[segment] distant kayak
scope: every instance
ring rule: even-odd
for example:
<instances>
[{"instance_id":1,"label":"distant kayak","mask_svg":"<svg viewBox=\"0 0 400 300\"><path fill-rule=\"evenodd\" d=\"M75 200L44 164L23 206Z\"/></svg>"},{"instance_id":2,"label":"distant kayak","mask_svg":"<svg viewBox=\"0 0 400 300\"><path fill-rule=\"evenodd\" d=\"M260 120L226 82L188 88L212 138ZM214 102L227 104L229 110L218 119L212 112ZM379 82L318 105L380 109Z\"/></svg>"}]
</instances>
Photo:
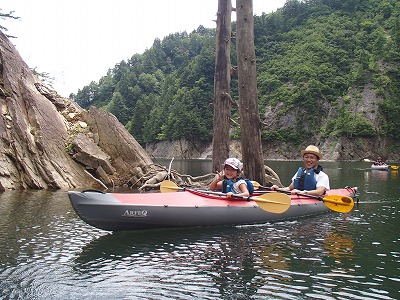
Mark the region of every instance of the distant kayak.
<instances>
[{"instance_id":1,"label":"distant kayak","mask_svg":"<svg viewBox=\"0 0 400 300\"><path fill-rule=\"evenodd\" d=\"M380 170L387 171L389 169L389 165L385 164L379 165L372 164L371 167L372 170Z\"/></svg>"}]
</instances>

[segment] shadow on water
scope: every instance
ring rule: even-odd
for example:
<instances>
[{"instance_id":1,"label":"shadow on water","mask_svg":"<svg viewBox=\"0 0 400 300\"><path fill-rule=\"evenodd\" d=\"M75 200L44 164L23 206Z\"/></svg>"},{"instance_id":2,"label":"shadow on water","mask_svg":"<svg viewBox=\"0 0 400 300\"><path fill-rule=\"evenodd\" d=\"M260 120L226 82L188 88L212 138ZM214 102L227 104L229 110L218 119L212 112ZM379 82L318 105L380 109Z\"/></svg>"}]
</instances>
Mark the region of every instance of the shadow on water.
<instances>
[{"instance_id":1,"label":"shadow on water","mask_svg":"<svg viewBox=\"0 0 400 300\"><path fill-rule=\"evenodd\" d=\"M205 227L162 229L157 229L138 231L130 231L112 232L94 239L82 247L81 251L75 259L76 265L84 265L101 259L106 260L118 260L130 257L146 255L157 252L162 253L171 253L189 245L212 245L220 247L222 245L228 245L230 249L239 248L246 248L256 244L262 245L263 249L266 245L272 246L283 242L286 243L287 236L298 236L302 237L311 236L317 233L322 228L316 229L311 225L308 225L306 221L309 218L305 218L300 221L287 221L254 225ZM333 256L341 251L334 252L340 248L342 243L345 245L351 245L347 238L343 238L343 234L327 230L323 230L326 239L325 244L330 245ZM239 243L239 239L245 242L243 244ZM274 234L266 234L272 230ZM302 224L298 227L292 224ZM280 227L280 231L275 229Z\"/></svg>"},{"instance_id":2,"label":"shadow on water","mask_svg":"<svg viewBox=\"0 0 400 300\"><path fill-rule=\"evenodd\" d=\"M185 276L186 293L199 298L231 294L243 293L240 282L251 282L257 274L255 267L255 254L252 249L254 235L250 234L254 228L228 227L215 227L209 228L172 229L124 232L117 232L106 235L94 240L85 246L74 261L74 271L97 277L105 278L115 273L115 269L124 270L133 278L139 278L141 272L145 272L146 281L151 283L152 289L163 283L163 288L167 294L183 283L181 276ZM246 289L246 295L257 293L257 285L250 284ZM210 286L209 282L210 278L214 284ZM140 297L140 291L134 295ZM99 266L102 266L100 275Z\"/></svg>"},{"instance_id":3,"label":"shadow on water","mask_svg":"<svg viewBox=\"0 0 400 300\"><path fill-rule=\"evenodd\" d=\"M218 229L208 228L160 229L156 229L140 231L129 231L113 232L92 241L83 247L79 256L76 260L77 264L86 263L100 259L98 258L116 260L132 256L146 254L156 249L159 251L172 252L182 244L190 244L195 243L204 239L210 240L215 239L223 234L231 235L238 230L230 227L218 227Z\"/></svg>"},{"instance_id":4,"label":"shadow on water","mask_svg":"<svg viewBox=\"0 0 400 300\"><path fill-rule=\"evenodd\" d=\"M197 292L194 286L207 288L207 296L225 296L242 295L246 298L255 295L269 297L281 293L293 296L307 290L312 290L316 282L329 281L331 276L337 276L335 284L330 286L329 291L338 291L346 284L344 278L354 276L345 271L345 274L337 275L332 274L330 265L339 264L343 268L351 267L355 244L351 235L346 235L342 228L349 221L341 218L336 219L336 227L332 228L329 223L323 221L329 216L322 216L314 218L252 226L157 230L130 232L117 232L103 236L87 244L76 258L73 265L76 272L104 279L116 275L116 270L137 279L144 275L147 283L163 282L165 289L173 288L169 284L181 282L179 277L184 275L191 279L190 287L185 287L193 295L200 297L205 295ZM212 281L213 289L203 281L207 278ZM321 273L318 278L309 275ZM320 296L328 292L321 290ZM301 270L307 270L305 274Z\"/></svg>"}]
</instances>

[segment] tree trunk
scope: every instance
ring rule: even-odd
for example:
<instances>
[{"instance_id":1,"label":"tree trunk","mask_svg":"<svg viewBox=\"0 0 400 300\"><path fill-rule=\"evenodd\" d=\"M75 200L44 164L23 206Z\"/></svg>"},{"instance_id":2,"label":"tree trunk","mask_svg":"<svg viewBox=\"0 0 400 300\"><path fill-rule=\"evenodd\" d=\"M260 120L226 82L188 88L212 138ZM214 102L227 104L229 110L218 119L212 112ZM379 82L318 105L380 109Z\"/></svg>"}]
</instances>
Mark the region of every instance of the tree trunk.
<instances>
[{"instance_id":1,"label":"tree trunk","mask_svg":"<svg viewBox=\"0 0 400 300\"><path fill-rule=\"evenodd\" d=\"M231 34L231 13L232 9L231 0L218 0L218 7L217 20L216 43L215 78L214 79L214 98L213 105L214 109L213 126L214 129L213 134L212 171L220 170L224 161L229 155L229 135L231 111L230 80L230 71L231 67L230 58Z\"/></svg>"},{"instance_id":2,"label":"tree trunk","mask_svg":"<svg viewBox=\"0 0 400 300\"><path fill-rule=\"evenodd\" d=\"M261 139L261 127L258 103L256 73L256 61L254 43L254 31L253 0L236 0L237 26L236 36L237 46L239 103L241 136L241 143L242 161L244 165L244 176L265 184L265 173Z\"/></svg>"}]
</instances>

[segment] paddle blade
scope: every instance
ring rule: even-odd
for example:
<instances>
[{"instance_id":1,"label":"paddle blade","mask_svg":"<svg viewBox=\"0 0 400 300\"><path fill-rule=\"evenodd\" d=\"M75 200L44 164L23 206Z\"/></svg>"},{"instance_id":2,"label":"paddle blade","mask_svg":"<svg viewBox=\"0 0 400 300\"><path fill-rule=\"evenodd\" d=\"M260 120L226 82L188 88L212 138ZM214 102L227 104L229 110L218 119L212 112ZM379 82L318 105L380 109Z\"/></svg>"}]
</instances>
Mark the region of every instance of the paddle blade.
<instances>
[{"instance_id":1,"label":"paddle blade","mask_svg":"<svg viewBox=\"0 0 400 300\"><path fill-rule=\"evenodd\" d=\"M173 182L169 180L164 180L160 185L160 190L162 193L171 192L175 192L182 189L183 188L180 188Z\"/></svg>"},{"instance_id":2,"label":"paddle blade","mask_svg":"<svg viewBox=\"0 0 400 300\"><path fill-rule=\"evenodd\" d=\"M255 201L260 208L268 212L275 213L282 213L289 209L289 208L291 204L291 200L289 196L284 194L276 193L267 193L260 196L255 197L251 197L252 200Z\"/></svg>"},{"instance_id":3,"label":"paddle blade","mask_svg":"<svg viewBox=\"0 0 400 300\"><path fill-rule=\"evenodd\" d=\"M347 196L331 195L326 195L328 196L324 196L322 201L324 202L327 207L334 211L339 212L345 213L349 212L353 209L354 205L354 202L352 198Z\"/></svg>"},{"instance_id":4,"label":"paddle blade","mask_svg":"<svg viewBox=\"0 0 400 300\"><path fill-rule=\"evenodd\" d=\"M251 181L251 182L253 185L255 190L257 190L261 187L260 183L259 183L256 181Z\"/></svg>"}]
</instances>

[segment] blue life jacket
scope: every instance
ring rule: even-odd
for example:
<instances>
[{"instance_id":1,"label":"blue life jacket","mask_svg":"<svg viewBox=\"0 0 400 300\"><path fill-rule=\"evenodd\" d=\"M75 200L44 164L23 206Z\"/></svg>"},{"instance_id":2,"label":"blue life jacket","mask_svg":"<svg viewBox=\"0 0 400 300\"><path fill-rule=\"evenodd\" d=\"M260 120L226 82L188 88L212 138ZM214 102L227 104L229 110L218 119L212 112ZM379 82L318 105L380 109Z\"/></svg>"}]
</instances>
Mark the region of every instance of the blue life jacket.
<instances>
[{"instance_id":1,"label":"blue life jacket","mask_svg":"<svg viewBox=\"0 0 400 300\"><path fill-rule=\"evenodd\" d=\"M233 189L233 185L234 183L232 179L227 179L226 177L223 181L222 187L222 191L223 193L227 193L230 192L235 193L235 191ZM254 192L254 186L252 182L248 179L242 178L240 178L237 180L241 179L245 180L246 184L247 184L247 188L249 192L249 195L252 195Z\"/></svg>"},{"instance_id":2,"label":"blue life jacket","mask_svg":"<svg viewBox=\"0 0 400 300\"><path fill-rule=\"evenodd\" d=\"M315 170L314 168L307 170L304 168L300 167L297 172L294 181L294 189L303 190L315 190L317 182L314 175L315 173L318 174L320 170L319 169Z\"/></svg>"}]
</instances>

